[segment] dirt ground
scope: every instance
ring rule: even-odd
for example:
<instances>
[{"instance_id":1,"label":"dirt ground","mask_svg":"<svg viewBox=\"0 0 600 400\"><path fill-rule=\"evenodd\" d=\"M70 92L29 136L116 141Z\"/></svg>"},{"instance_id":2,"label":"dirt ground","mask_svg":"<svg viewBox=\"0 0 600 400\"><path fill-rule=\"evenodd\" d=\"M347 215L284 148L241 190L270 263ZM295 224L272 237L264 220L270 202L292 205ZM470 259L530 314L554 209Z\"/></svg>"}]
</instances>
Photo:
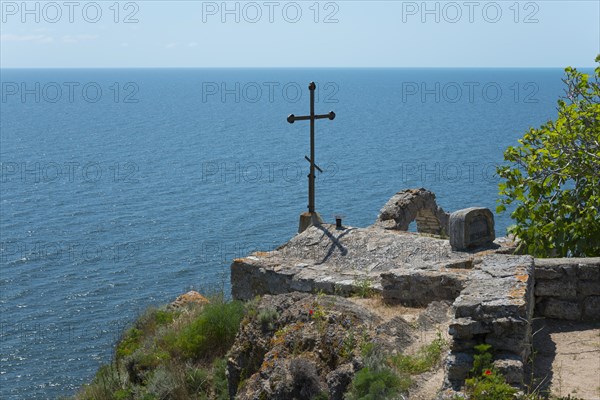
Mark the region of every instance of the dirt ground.
<instances>
[{"instance_id":1,"label":"dirt ground","mask_svg":"<svg viewBox=\"0 0 600 400\"><path fill-rule=\"evenodd\" d=\"M447 332L451 318L451 307L449 303L436 303L427 308L414 308L397 305L391 306L384 304L379 297L365 299L353 298L351 300L368 308L387 321L399 315L412 326L413 342L405 349L404 354L415 354L420 348L433 342L440 334L448 343L451 339ZM443 360L436 369L413 377L414 383L410 390L408 400L433 400L443 385L444 375Z\"/></svg>"},{"instance_id":2,"label":"dirt ground","mask_svg":"<svg viewBox=\"0 0 600 400\"><path fill-rule=\"evenodd\" d=\"M589 323L544 319L536 319L533 324L535 357L533 365L534 387L539 386L539 390L557 396L568 396L589 400L600 400L600 323Z\"/></svg>"}]
</instances>

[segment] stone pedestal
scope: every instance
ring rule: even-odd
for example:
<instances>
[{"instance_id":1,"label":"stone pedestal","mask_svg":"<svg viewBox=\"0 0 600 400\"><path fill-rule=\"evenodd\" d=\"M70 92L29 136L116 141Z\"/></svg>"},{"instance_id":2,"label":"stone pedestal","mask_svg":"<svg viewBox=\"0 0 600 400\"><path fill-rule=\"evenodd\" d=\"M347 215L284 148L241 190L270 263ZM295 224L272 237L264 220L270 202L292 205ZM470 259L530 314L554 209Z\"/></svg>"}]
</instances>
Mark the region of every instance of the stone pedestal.
<instances>
[{"instance_id":1,"label":"stone pedestal","mask_svg":"<svg viewBox=\"0 0 600 400\"><path fill-rule=\"evenodd\" d=\"M309 212L305 212L300 215L298 233L301 233L309 227L319 225L323 223L323 220L318 212L311 213Z\"/></svg>"},{"instance_id":2,"label":"stone pedestal","mask_svg":"<svg viewBox=\"0 0 600 400\"><path fill-rule=\"evenodd\" d=\"M450 216L449 227L449 238L452 249L461 251L484 246L491 245L495 239L494 218L492 213L488 208L472 207L453 212Z\"/></svg>"}]
</instances>

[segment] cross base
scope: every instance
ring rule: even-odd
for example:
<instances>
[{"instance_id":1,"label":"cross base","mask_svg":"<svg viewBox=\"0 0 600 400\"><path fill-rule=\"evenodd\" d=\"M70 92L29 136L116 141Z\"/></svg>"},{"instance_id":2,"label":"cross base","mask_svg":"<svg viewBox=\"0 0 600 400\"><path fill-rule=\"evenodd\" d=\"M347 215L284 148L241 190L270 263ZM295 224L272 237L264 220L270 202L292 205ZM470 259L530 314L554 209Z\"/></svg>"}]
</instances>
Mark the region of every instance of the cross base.
<instances>
[{"instance_id":1,"label":"cross base","mask_svg":"<svg viewBox=\"0 0 600 400\"><path fill-rule=\"evenodd\" d=\"M324 222L318 212L305 212L300 215L298 233L301 233L305 230L311 226L318 226Z\"/></svg>"}]
</instances>

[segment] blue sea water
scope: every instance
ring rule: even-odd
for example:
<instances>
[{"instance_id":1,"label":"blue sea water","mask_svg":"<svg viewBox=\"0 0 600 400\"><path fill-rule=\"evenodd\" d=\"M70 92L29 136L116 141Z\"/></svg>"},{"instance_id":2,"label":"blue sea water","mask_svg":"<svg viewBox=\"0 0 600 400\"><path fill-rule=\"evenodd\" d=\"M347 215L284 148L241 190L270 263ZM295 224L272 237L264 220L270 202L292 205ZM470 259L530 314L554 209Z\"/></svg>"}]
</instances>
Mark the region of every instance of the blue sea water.
<instances>
[{"instance_id":1,"label":"blue sea water","mask_svg":"<svg viewBox=\"0 0 600 400\"><path fill-rule=\"evenodd\" d=\"M39 399L71 394L92 377L99 365L110 360L113 345L126 325L147 306L165 303L190 288L204 290L228 284L228 267L232 258L260 249L269 250L289 239L297 231L298 215L306 209L309 133L307 122L286 123L286 115L308 113L308 82L314 80L317 84L317 113L336 112L337 119L316 121L317 162L324 171L317 179L317 208L326 220L343 213L347 226L371 225L387 198L403 188L424 187L435 191L439 205L450 211L470 206L496 207L498 178L494 174L494 166L502 161L502 153L528 130L556 117L556 101L563 89L561 69L106 69L50 69L46 70L2 70L1 142L0 387L2 399ZM497 236L503 235L511 219L506 215L496 215Z\"/></svg>"}]
</instances>

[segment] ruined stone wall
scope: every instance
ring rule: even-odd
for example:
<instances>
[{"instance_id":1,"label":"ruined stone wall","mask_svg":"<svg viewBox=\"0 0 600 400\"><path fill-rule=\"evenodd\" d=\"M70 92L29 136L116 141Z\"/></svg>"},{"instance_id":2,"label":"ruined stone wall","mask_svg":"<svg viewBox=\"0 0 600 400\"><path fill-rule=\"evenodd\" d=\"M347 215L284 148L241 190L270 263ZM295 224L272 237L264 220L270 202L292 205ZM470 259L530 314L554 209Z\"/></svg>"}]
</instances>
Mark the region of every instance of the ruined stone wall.
<instances>
[{"instance_id":1,"label":"ruined stone wall","mask_svg":"<svg viewBox=\"0 0 600 400\"><path fill-rule=\"evenodd\" d=\"M558 258L554 259L535 259L535 315L543 317L570 320L579 320L600 321L600 258Z\"/></svg>"},{"instance_id":2,"label":"ruined stone wall","mask_svg":"<svg viewBox=\"0 0 600 400\"><path fill-rule=\"evenodd\" d=\"M533 314L534 269L532 256L489 255L485 257L479 267L470 276L465 288L454 301L455 317L450 326L449 332L452 337L451 351L446 361L446 384L455 388L461 387L473 363L474 346L484 343L490 344L496 352L494 365L506 378L509 383L518 384L523 381L523 368L530 353L531 345L531 321Z\"/></svg>"},{"instance_id":3,"label":"ruined stone wall","mask_svg":"<svg viewBox=\"0 0 600 400\"><path fill-rule=\"evenodd\" d=\"M407 231L411 222L416 220L417 228L417 232L422 233L443 236L447 236L449 228L449 214L445 212L442 208L438 206L435 200L435 194L423 188L418 189L409 189L403 190L395 194L384 206L380 211L378 218L375 225L388 229Z\"/></svg>"}]
</instances>

